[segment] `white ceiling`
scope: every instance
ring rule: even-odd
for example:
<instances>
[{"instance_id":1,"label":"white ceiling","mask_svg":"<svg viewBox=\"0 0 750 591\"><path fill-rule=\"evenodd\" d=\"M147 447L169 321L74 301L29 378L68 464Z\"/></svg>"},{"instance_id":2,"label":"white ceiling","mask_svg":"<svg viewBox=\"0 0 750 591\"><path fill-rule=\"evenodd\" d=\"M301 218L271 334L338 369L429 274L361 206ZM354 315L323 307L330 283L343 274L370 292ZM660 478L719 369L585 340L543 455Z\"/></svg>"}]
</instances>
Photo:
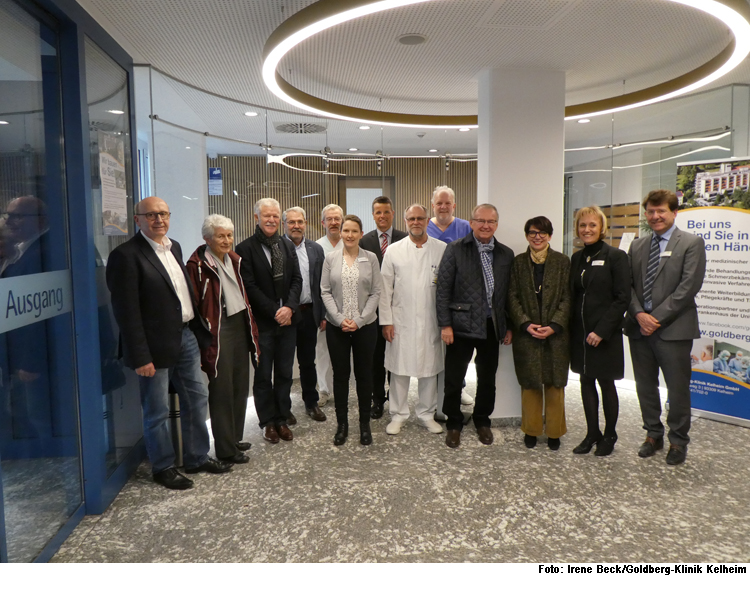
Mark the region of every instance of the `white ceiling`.
<instances>
[{"instance_id":1,"label":"white ceiling","mask_svg":"<svg viewBox=\"0 0 750 591\"><path fill-rule=\"evenodd\" d=\"M315 96L357 107L429 114L476 114L477 73L486 67L510 67L565 70L568 105L638 90L688 72L717 54L731 40L731 34L720 22L694 9L661 0L439 0L377 14L340 25L304 42L284 58L279 69L290 82ZM399 130L391 128L360 131L357 124L323 119L329 135L285 136L274 132L275 123L321 121L308 116L274 112L250 121L241 114L252 105L300 113L268 92L261 78L262 51L268 37L287 17L314 2L305 0L77 0L138 62L151 65L198 88L244 103L239 104L208 95L170 81L174 89L197 114L210 134L317 150L328 144L334 151L346 151L350 146L371 152L427 154L429 147L453 153L468 153L476 151L476 132ZM740 67L711 86L750 82L750 65L747 59ZM420 46L402 46L396 39L405 33L423 34L428 40ZM582 133L581 126L565 124L569 142ZM153 110L167 120L169 104ZM232 153L244 153L241 144Z\"/></svg>"}]
</instances>

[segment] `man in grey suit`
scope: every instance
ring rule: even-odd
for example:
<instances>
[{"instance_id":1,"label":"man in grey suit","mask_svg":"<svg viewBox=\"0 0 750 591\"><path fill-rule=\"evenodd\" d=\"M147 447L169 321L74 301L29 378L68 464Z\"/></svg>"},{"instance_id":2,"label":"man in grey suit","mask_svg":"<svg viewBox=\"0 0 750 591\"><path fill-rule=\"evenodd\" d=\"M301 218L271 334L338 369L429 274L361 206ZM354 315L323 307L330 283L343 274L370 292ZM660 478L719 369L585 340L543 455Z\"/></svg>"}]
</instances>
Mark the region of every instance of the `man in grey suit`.
<instances>
[{"instance_id":1,"label":"man in grey suit","mask_svg":"<svg viewBox=\"0 0 750 591\"><path fill-rule=\"evenodd\" d=\"M283 211L285 238L293 243L299 263L302 281L299 310L301 319L296 328L296 350L302 393L306 414L315 421L325 421L326 417L319 407L319 395L316 389L317 376L315 363L317 338L318 332L325 330L326 325L324 308L320 292L320 283L323 264L325 256L322 246L305 238L306 214L303 208L296 206ZM295 417L293 424L297 422Z\"/></svg>"},{"instance_id":2,"label":"man in grey suit","mask_svg":"<svg viewBox=\"0 0 750 591\"><path fill-rule=\"evenodd\" d=\"M630 340L631 357L644 426L647 436L638 453L640 457L651 457L664 446L664 427L661 421L661 404L658 379L660 368L668 388L669 411L667 417L670 446L666 461L670 465L682 464L686 459L691 417L690 383L691 375L690 353L693 339L700 337L698 318L695 297L702 285L706 266L706 257L703 239L681 230L674 225L678 211L678 201L675 193L667 190L654 190L649 193L642 203L647 221L653 233L650 239L642 238L633 242L629 251L632 285L632 294L626 322L626 333Z\"/></svg>"}]
</instances>

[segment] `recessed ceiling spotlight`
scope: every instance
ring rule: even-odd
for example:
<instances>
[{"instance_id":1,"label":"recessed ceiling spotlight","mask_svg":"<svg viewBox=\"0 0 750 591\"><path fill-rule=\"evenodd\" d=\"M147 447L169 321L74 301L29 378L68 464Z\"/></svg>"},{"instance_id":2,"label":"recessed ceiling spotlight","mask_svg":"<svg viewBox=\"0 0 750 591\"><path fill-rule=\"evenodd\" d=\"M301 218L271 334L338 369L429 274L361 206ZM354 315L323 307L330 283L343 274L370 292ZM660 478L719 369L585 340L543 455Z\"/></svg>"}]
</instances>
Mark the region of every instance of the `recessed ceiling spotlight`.
<instances>
[{"instance_id":1,"label":"recessed ceiling spotlight","mask_svg":"<svg viewBox=\"0 0 750 591\"><path fill-rule=\"evenodd\" d=\"M111 109L106 111L109 113L116 114L120 115L125 113L123 110Z\"/></svg>"},{"instance_id":2,"label":"recessed ceiling spotlight","mask_svg":"<svg viewBox=\"0 0 750 591\"><path fill-rule=\"evenodd\" d=\"M470 128L465 127L463 128L459 128L458 132L459 131L462 132L466 132L470 131Z\"/></svg>"},{"instance_id":3,"label":"recessed ceiling spotlight","mask_svg":"<svg viewBox=\"0 0 750 591\"><path fill-rule=\"evenodd\" d=\"M9 125L9 122L8 121L0 120L0 125Z\"/></svg>"},{"instance_id":4,"label":"recessed ceiling spotlight","mask_svg":"<svg viewBox=\"0 0 750 591\"><path fill-rule=\"evenodd\" d=\"M190 146L186 146L186 149L190 150L192 148Z\"/></svg>"},{"instance_id":5,"label":"recessed ceiling spotlight","mask_svg":"<svg viewBox=\"0 0 750 591\"><path fill-rule=\"evenodd\" d=\"M367 125L363 125L358 127L360 128L358 129L363 130L369 130L371 127Z\"/></svg>"},{"instance_id":6,"label":"recessed ceiling spotlight","mask_svg":"<svg viewBox=\"0 0 750 591\"><path fill-rule=\"evenodd\" d=\"M429 149L428 152L433 153L437 152L439 150L435 149Z\"/></svg>"},{"instance_id":7,"label":"recessed ceiling spotlight","mask_svg":"<svg viewBox=\"0 0 750 591\"><path fill-rule=\"evenodd\" d=\"M578 123L589 123L590 121L590 119L585 118L584 119L580 119L579 118Z\"/></svg>"},{"instance_id":8,"label":"recessed ceiling spotlight","mask_svg":"<svg viewBox=\"0 0 750 591\"><path fill-rule=\"evenodd\" d=\"M398 39L399 43L409 46L418 45L423 43L426 41L426 37L422 35L413 33L401 35Z\"/></svg>"},{"instance_id":9,"label":"recessed ceiling spotlight","mask_svg":"<svg viewBox=\"0 0 750 591\"><path fill-rule=\"evenodd\" d=\"M254 117L258 115L258 113L257 112L249 111L247 112L245 112L244 115L248 117Z\"/></svg>"},{"instance_id":10,"label":"recessed ceiling spotlight","mask_svg":"<svg viewBox=\"0 0 750 591\"><path fill-rule=\"evenodd\" d=\"M227 159L227 157L225 156L221 157L224 159Z\"/></svg>"},{"instance_id":11,"label":"recessed ceiling spotlight","mask_svg":"<svg viewBox=\"0 0 750 591\"><path fill-rule=\"evenodd\" d=\"M354 152L358 151L358 148L349 148L349 150L350 152Z\"/></svg>"}]
</instances>

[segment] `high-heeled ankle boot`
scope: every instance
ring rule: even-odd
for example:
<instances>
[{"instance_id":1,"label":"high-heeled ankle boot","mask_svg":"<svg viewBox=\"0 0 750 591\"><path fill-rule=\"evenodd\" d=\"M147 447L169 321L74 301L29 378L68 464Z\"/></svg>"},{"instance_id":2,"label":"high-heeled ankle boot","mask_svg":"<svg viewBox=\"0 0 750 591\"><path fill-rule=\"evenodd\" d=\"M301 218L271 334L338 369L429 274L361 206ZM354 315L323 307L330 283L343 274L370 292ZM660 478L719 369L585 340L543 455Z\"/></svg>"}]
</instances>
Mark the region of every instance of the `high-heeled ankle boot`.
<instances>
[{"instance_id":1,"label":"high-heeled ankle boot","mask_svg":"<svg viewBox=\"0 0 750 591\"><path fill-rule=\"evenodd\" d=\"M574 454L588 454L594 446L596 444L603 438L600 432L598 435L587 435L585 438L573 451Z\"/></svg>"},{"instance_id":2,"label":"high-heeled ankle boot","mask_svg":"<svg viewBox=\"0 0 750 591\"><path fill-rule=\"evenodd\" d=\"M372 444L372 437L369 422L361 422L360 425L360 443L367 446Z\"/></svg>"},{"instance_id":3,"label":"high-heeled ankle boot","mask_svg":"<svg viewBox=\"0 0 750 591\"><path fill-rule=\"evenodd\" d=\"M334 445L338 446L342 445L346 442L348 435L348 422L343 422L338 424L338 428L333 441Z\"/></svg>"},{"instance_id":4,"label":"high-heeled ankle boot","mask_svg":"<svg viewBox=\"0 0 750 591\"><path fill-rule=\"evenodd\" d=\"M612 436L606 436L601 439L597 444L594 456L600 456L598 457L610 455L613 451L615 444L617 440L617 436L616 434Z\"/></svg>"}]
</instances>

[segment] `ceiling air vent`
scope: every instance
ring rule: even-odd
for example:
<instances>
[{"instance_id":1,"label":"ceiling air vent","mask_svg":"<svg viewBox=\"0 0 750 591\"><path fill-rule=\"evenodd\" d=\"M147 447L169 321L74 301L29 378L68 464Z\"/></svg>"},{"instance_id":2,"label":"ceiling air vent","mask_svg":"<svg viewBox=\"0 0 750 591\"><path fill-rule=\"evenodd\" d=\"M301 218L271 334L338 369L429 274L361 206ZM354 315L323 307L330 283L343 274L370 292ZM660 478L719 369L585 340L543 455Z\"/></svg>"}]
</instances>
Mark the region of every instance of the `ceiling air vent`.
<instances>
[{"instance_id":1,"label":"ceiling air vent","mask_svg":"<svg viewBox=\"0 0 750 591\"><path fill-rule=\"evenodd\" d=\"M326 132L326 126L314 123L305 123L293 122L291 123L283 123L275 124L275 130L280 133L291 134L317 134Z\"/></svg>"}]
</instances>

